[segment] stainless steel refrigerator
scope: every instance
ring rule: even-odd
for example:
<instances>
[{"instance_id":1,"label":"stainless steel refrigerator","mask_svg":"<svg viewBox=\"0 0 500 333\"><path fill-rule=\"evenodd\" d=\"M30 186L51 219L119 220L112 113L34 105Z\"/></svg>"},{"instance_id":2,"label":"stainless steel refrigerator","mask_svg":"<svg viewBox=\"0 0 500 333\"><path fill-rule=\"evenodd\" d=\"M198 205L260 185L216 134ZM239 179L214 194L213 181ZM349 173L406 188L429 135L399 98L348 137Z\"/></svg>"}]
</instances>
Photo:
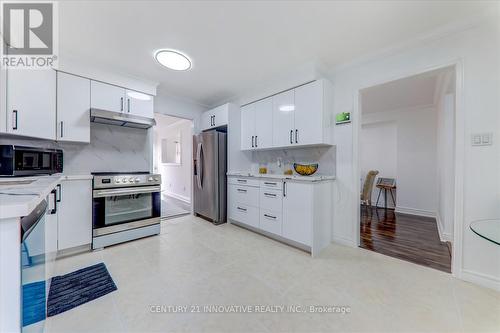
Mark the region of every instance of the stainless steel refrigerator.
<instances>
[{"instance_id":1,"label":"stainless steel refrigerator","mask_svg":"<svg viewBox=\"0 0 500 333\"><path fill-rule=\"evenodd\" d=\"M194 213L199 216L218 224L226 222L226 193L227 189L226 182L226 164L227 144L226 133L219 132L212 130L193 136L193 157L194 161L193 176L194 192L193 196L194 204Z\"/></svg>"}]
</instances>

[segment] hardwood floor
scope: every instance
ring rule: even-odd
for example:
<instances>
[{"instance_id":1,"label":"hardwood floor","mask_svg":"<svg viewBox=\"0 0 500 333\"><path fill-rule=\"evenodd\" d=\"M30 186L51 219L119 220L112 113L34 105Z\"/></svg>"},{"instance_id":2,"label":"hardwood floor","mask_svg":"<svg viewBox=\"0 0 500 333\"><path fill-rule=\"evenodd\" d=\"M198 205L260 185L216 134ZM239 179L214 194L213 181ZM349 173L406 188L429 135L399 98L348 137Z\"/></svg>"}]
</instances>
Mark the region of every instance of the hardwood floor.
<instances>
[{"instance_id":1,"label":"hardwood floor","mask_svg":"<svg viewBox=\"0 0 500 333\"><path fill-rule=\"evenodd\" d=\"M374 251L383 254L450 273L451 271L451 256L447 243L440 241L437 228L436 221L434 218L425 217L395 213L394 210L362 206L361 209L361 217L360 234L361 236L360 247Z\"/></svg>"}]
</instances>

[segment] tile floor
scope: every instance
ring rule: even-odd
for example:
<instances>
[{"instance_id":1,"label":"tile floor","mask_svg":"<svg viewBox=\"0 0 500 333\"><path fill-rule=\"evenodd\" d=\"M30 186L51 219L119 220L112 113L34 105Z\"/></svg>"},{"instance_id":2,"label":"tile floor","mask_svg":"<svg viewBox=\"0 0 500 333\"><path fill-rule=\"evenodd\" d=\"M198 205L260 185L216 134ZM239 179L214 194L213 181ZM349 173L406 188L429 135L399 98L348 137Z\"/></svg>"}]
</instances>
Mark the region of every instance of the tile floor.
<instances>
[{"instance_id":1,"label":"tile floor","mask_svg":"<svg viewBox=\"0 0 500 333\"><path fill-rule=\"evenodd\" d=\"M47 332L368 332L500 332L500 293L454 279L448 274L362 249L332 245L318 258L312 259L305 253L230 224L215 226L191 215L163 222L161 235L59 260L56 265L59 275L99 262L105 262L119 289L99 299L48 319L46 324ZM349 306L351 312L346 314L317 313L155 313L150 311L151 306L209 305L326 305Z\"/></svg>"}]
</instances>

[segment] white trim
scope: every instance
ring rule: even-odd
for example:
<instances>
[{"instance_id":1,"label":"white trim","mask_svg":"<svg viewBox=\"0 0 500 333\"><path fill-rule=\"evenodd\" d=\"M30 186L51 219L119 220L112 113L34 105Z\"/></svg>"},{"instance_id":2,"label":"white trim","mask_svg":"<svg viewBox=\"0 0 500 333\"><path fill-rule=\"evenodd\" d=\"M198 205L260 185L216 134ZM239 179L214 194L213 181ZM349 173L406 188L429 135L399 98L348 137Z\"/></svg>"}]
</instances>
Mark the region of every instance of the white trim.
<instances>
[{"instance_id":1,"label":"white trim","mask_svg":"<svg viewBox=\"0 0 500 333\"><path fill-rule=\"evenodd\" d=\"M442 223L443 222L439 213L438 211L436 214L436 222L438 230L439 237L442 243L443 242L452 242L453 238L451 234L449 233L445 233L443 230L444 227Z\"/></svg>"},{"instance_id":2,"label":"white trim","mask_svg":"<svg viewBox=\"0 0 500 333\"><path fill-rule=\"evenodd\" d=\"M471 271L467 270L462 270L460 276L461 274L461 279L466 281L480 285L497 291L500 291L500 279L497 278L492 276Z\"/></svg>"},{"instance_id":3,"label":"white trim","mask_svg":"<svg viewBox=\"0 0 500 333\"><path fill-rule=\"evenodd\" d=\"M353 144L353 165L354 188L359 190L360 186L359 173L360 175L359 137L361 129L361 90L371 87L407 77L421 74L442 68L454 66L456 77L456 89L455 94L456 98L455 109L455 189L453 249L451 267L453 277L462 278L462 270L463 266L462 255L462 230L464 223L463 211L464 181L465 131L465 124L463 76L463 60L460 58L454 58L447 62L437 64L418 70L401 70L397 75L391 76L375 81L369 83L354 90L354 99L353 108L351 116L353 127L353 136L352 140ZM355 237L355 242L359 247L360 241L360 215L359 194L357 190L352 193L353 205L352 210L355 214L355 219L353 220L352 233Z\"/></svg>"},{"instance_id":4,"label":"white trim","mask_svg":"<svg viewBox=\"0 0 500 333\"><path fill-rule=\"evenodd\" d=\"M357 243L352 241L352 240L346 238L334 236L332 238L332 242L335 243L351 247L357 247L358 245Z\"/></svg>"},{"instance_id":5,"label":"white trim","mask_svg":"<svg viewBox=\"0 0 500 333\"><path fill-rule=\"evenodd\" d=\"M400 213L404 214L421 216L426 217L436 218L436 213L431 211L406 207L396 206L395 211L396 213Z\"/></svg>"},{"instance_id":6,"label":"white trim","mask_svg":"<svg viewBox=\"0 0 500 333\"><path fill-rule=\"evenodd\" d=\"M180 195L172 192L166 191L162 193L162 196L169 196L182 201L188 204L191 204L190 198L185 196Z\"/></svg>"}]
</instances>

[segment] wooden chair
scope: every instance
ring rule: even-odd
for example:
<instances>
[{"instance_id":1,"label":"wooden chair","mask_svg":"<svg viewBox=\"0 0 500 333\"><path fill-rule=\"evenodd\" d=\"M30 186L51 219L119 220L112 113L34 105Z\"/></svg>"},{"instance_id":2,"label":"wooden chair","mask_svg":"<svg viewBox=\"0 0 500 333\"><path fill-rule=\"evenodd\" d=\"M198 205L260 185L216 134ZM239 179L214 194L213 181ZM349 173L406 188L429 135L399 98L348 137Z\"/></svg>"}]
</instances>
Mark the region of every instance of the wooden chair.
<instances>
[{"instance_id":1,"label":"wooden chair","mask_svg":"<svg viewBox=\"0 0 500 333\"><path fill-rule=\"evenodd\" d=\"M361 203L364 205L371 206L372 204L371 198L375 179L379 172L380 171L374 170L370 170L367 174L360 197Z\"/></svg>"}]
</instances>

